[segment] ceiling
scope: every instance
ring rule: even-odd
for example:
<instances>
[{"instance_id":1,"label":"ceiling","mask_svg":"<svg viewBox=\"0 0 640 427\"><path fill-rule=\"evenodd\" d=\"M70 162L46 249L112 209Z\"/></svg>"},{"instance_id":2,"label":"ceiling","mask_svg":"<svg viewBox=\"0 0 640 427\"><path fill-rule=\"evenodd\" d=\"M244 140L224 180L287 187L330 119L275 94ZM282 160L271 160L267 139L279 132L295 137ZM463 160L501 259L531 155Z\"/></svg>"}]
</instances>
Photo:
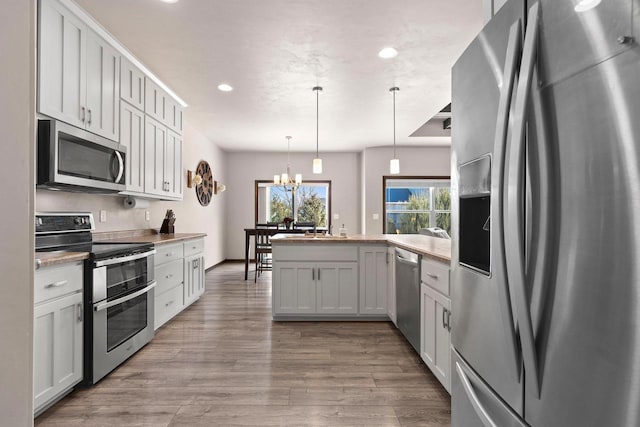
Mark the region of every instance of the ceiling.
<instances>
[{"instance_id":1,"label":"ceiling","mask_svg":"<svg viewBox=\"0 0 640 427\"><path fill-rule=\"evenodd\" d=\"M316 139L316 95L311 88L320 84L324 89L319 96L319 151L359 151L366 147L389 145L393 142L393 107L390 87L399 86L396 101L397 141L399 145L444 145L450 142L447 131L423 125L450 102L450 68L482 26L482 0L182 0L172 5L156 0L75 0L188 104L186 120L224 150L284 151L287 146L285 136L292 135L292 151L314 151ZM376 53L385 46L394 46L400 54L392 59L380 59ZM216 89L222 81L231 84L235 90L225 93Z\"/></svg>"}]
</instances>

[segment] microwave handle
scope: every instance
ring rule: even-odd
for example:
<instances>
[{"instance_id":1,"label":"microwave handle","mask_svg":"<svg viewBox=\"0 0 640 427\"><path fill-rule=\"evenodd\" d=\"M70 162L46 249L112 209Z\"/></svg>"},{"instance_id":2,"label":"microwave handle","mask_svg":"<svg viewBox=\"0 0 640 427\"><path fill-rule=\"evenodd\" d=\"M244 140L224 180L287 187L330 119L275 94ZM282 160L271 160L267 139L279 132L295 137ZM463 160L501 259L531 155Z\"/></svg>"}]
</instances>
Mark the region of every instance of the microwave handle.
<instances>
[{"instance_id":1,"label":"microwave handle","mask_svg":"<svg viewBox=\"0 0 640 427\"><path fill-rule=\"evenodd\" d=\"M122 156L122 155L119 151L115 151L115 154L118 160L119 170L119 171L115 180L115 183L119 183L122 176L124 172L124 162Z\"/></svg>"}]
</instances>

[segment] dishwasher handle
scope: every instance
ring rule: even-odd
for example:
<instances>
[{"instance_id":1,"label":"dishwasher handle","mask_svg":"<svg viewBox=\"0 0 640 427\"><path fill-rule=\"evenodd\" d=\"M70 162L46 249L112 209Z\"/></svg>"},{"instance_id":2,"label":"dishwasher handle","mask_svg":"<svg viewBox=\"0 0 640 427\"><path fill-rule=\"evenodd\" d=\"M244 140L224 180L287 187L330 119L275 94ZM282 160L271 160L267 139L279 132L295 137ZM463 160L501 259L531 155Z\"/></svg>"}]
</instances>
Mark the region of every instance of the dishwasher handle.
<instances>
[{"instance_id":1,"label":"dishwasher handle","mask_svg":"<svg viewBox=\"0 0 640 427\"><path fill-rule=\"evenodd\" d=\"M419 263L418 264L418 260L414 261L403 257L397 254L396 255L396 261L400 263L412 266L413 268L417 268Z\"/></svg>"}]
</instances>

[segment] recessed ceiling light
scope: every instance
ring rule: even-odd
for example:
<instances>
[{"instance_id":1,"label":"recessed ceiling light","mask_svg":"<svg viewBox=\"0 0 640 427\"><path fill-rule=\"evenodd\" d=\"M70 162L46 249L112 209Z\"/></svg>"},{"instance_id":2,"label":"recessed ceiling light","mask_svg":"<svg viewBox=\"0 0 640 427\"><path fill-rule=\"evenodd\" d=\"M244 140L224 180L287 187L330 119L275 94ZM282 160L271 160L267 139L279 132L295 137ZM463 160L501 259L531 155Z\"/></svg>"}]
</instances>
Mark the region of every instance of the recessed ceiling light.
<instances>
[{"instance_id":1,"label":"recessed ceiling light","mask_svg":"<svg viewBox=\"0 0 640 427\"><path fill-rule=\"evenodd\" d=\"M394 58L398 54L397 50L392 47L386 47L384 48L378 52L378 56L382 58L387 59Z\"/></svg>"},{"instance_id":2,"label":"recessed ceiling light","mask_svg":"<svg viewBox=\"0 0 640 427\"><path fill-rule=\"evenodd\" d=\"M233 90L233 87L228 84L224 83L218 85L218 89L221 91L225 92L229 92Z\"/></svg>"},{"instance_id":3,"label":"recessed ceiling light","mask_svg":"<svg viewBox=\"0 0 640 427\"><path fill-rule=\"evenodd\" d=\"M594 7L598 6L601 2L601 0L580 0L573 9L577 12L584 12L594 8Z\"/></svg>"},{"instance_id":4,"label":"recessed ceiling light","mask_svg":"<svg viewBox=\"0 0 640 427\"><path fill-rule=\"evenodd\" d=\"M180 0L161 0L162 2L171 4L176 3Z\"/></svg>"}]
</instances>

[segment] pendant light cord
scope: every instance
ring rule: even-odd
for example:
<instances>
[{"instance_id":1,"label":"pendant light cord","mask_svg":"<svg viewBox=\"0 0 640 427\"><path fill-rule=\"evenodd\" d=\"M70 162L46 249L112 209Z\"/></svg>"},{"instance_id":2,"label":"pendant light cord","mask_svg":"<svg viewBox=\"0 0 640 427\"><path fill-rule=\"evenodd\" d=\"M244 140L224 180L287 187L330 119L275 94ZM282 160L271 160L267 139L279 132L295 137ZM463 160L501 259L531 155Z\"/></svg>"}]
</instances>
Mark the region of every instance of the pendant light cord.
<instances>
[{"instance_id":1,"label":"pendant light cord","mask_svg":"<svg viewBox=\"0 0 640 427\"><path fill-rule=\"evenodd\" d=\"M397 158L396 153L396 92L399 91L399 87L395 87L390 88L390 90L393 94L393 145L394 149L393 154L393 158L395 159Z\"/></svg>"},{"instance_id":2,"label":"pendant light cord","mask_svg":"<svg viewBox=\"0 0 640 427\"><path fill-rule=\"evenodd\" d=\"M316 90L317 106L316 110L317 110L317 117L316 123L317 121L316 138L316 158L319 158L319 131L319 90Z\"/></svg>"}]
</instances>

